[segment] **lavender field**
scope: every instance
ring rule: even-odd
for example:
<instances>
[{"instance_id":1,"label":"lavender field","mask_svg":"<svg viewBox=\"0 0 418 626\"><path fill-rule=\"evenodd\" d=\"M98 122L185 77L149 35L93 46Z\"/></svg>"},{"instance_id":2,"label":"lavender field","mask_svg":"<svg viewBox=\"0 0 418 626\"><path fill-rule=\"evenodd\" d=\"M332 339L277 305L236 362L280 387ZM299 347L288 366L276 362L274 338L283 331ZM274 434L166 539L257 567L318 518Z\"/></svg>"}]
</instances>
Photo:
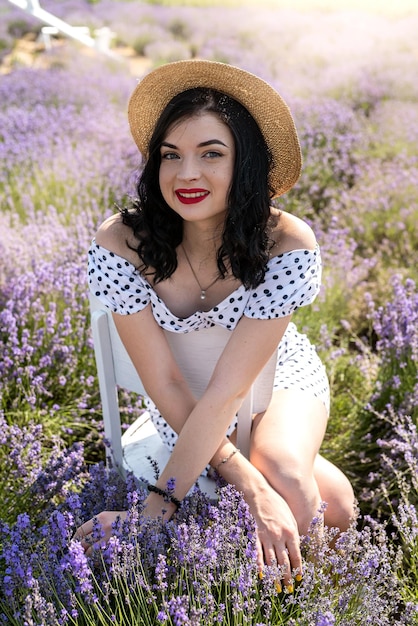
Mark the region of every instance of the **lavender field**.
<instances>
[{"instance_id":1,"label":"lavender field","mask_svg":"<svg viewBox=\"0 0 418 626\"><path fill-rule=\"evenodd\" d=\"M237 7L168 6L132 1L43 0L42 6L74 25L112 28L115 59L100 55L58 37L48 52L35 40L42 24L6 2L0 6L0 625L193 625L386 626L418 624L418 37L418 9L408 2L388 3L386 10L368 10L356 2L339 9L302 8L304 2ZM140 513L145 493L131 475L125 480L103 466L105 447L87 304L86 252L97 225L132 193L140 160L128 131L126 102L140 75L158 64L196 56L236 64L265 78L279 90L293 110L305 157L302 177L294 189L276 204L311 223L322 249L324 266L323 289L315 305L299 310L294 321L313 339L326 365L332 388L331 419L322 452L350 475L358 500L358 517L331 549L335 528L321 535L314 519L309 535L303 538L304 576L292 594L281 590L276 569L267 567L262 580L256 575L254 523L242 498L229 487L221 487L218 505L210 504L201 493L190 496L174 521L144 523ZM87 558L73 535L78 524L105 509L129 508L129 517L107 546ZM141 409L141 399L121 394L124 421L130 423Z\"/></svg>"}]
</instances>

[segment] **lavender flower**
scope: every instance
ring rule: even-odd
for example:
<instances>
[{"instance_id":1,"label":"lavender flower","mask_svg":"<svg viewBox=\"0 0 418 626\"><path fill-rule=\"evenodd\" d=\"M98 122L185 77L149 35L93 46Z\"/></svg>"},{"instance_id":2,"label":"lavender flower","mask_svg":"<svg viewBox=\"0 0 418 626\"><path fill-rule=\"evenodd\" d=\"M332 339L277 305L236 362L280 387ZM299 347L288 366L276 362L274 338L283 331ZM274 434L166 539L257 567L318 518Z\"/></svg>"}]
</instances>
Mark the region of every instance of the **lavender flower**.
<instances>
[{"instance_id":1,"label":"lavender flower","mask_svg":"<svg viewBox=\"0 0 418 626\"><path fill-rule=\"evenodd\" d=\"M104 59L89 57L67 40L36 58L51 65L46 69L17 66L18 49L7 59L23 14L10 5L1 10L0 58L4 60L0 85L0 444L0 624L138 623L219 624L358 625L388 626L413 624L417 617L417 310L416 271L418 183L415 47L417 15L329 12L322 14L261 7L175 7L101 0L100 5L72 0L43 0L42 4L63 19L95 28L111 24L120 45L137 46L150 57L112 66ZM137 79L158 61L196 56L230 62L257 73L278 88L293 109L305 157L302 177L293 191L277 201L279 207L309 220L320 243L324 262L323 289L314 306L298 312L298 324L316 340L332 381L333 403L325 451L340 461L356 485L363 516L343 535L314 523L303 543L305 575L293 594L280 592L278 568L267 568L261 582L255 568L255 527L244 500L229 487L221 487L218 504L196 491L168 524L144 518L145 489L129 473L126 480L105 467L100 402L89 326L84 254L99 222L134 192L134 181L140 160L129 132L124 108ZM115 522L112 539L88 558L71 538L79 524L105 510L129 510L126 522ZM119 390L125 428L142 409L142 400ZM29 28L40 28L32 16L23 16Z\"/></svg>"}]
</instances>

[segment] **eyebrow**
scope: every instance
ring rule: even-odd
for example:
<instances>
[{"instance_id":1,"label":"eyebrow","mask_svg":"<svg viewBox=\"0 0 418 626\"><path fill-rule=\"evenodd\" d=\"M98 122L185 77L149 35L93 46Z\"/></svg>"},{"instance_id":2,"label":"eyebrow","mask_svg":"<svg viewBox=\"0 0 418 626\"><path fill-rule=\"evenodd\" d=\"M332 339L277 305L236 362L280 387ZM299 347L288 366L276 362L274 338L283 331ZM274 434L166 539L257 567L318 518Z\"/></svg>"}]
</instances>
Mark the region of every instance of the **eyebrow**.
<instances>
[{"instance_id":1,"label":"eyebrow","mask_svg":"<svg viewBox=\"0 0 418 626\"><path fill-rule=\"evenodd\" d=\"M227 148L228 147L225 143L220 140L216 139L211 139L206 141L199 143L197 147L204 147L212 145L221 145ZM167 142L163 141L161 145L162 146L167 147L173 149L177 149L177 146L174 145Z\"/></svg>"}]
</instances>

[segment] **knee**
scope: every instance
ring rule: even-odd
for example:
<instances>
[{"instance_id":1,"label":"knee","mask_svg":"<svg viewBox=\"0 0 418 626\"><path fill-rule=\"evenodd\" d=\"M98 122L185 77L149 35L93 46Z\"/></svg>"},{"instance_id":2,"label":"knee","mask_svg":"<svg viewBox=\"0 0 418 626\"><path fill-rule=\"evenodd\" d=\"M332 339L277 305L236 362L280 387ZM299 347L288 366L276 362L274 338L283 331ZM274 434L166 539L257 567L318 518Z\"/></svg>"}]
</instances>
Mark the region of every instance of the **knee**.
<instances>
[{"instance_id":1,"label":"knee","mask_svg":"<svg viewBox=\"0 0 418 626\"><path fill-rule=\"evenodd\" d=\"M346 531L356 516L356 498L350 482L345 476L343 480L339 481L338 487L333 490L332 494L328 494L328 498L324 498L327 504L324 518L327 526L337 528L342 532Z\"/></svg>"}]
</instances>

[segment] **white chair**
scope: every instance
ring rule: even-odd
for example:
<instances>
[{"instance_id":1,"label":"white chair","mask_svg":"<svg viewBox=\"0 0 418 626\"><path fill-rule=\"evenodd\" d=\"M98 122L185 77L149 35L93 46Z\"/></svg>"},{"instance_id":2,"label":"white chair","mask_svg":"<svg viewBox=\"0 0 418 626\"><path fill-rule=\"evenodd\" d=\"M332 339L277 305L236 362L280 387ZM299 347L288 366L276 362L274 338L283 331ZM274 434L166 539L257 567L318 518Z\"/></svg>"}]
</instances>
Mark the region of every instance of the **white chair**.
<instances>
[{"instance_id":1,"label":"white chair","mask_svg":"<svg viewBox=\"0 0 418 626\"><path fill-rule=\"evenodd\" d=\"M151 482L155 481L154 470L147 457L154 459L162 471L170 455L169 449L162 441L151 420L149 413L145 411L122 435L118 398L118 386L145 396L146 392L129 356L119 337L111 313L95 296L90 295L91 322L103 415L105 435L110 444L107 450L107 460L121 471L130 470L139 478ZM198 398L203 394L219 357L230 336L230 330L217 326L195 332L181 333L165 332L176 360L191 389ZM266 409L271 398L276 360L276 352L255 381L238 414L237 446L248 459L252 415ZM198 480L199 487L211 497L215 497L215 483L211 478L202 476Z\"/></svg>"}]
</instances>

